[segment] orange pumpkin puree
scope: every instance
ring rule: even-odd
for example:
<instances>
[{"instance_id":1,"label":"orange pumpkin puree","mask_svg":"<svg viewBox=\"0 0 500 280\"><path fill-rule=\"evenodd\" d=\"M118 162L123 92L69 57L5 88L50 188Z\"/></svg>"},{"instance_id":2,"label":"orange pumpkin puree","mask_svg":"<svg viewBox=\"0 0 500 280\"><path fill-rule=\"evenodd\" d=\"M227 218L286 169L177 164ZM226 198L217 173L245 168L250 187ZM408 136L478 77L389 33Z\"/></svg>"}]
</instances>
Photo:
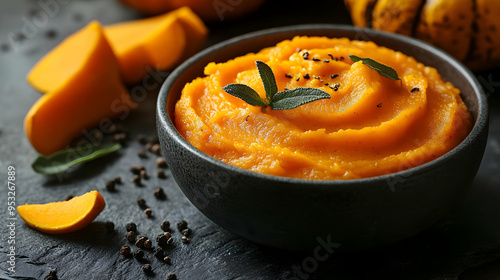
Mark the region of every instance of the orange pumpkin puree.
<instances>
[{"instance_id":1,"label":"orange pumpkin puree","mask_svg":"<svg viewBox=\"0 0 500 280\"><path fill-rule=\"evenodd\" d=\"M472 127L471 118L457 88L442 79L436 69L417 62L414 58L371 42L351 41L345 38L307 37L296 37L269 48L222 63L211 63L205 67L205 76L186 84L175 108L175 125L183 137L194 146L209 155L228 164L253 171L272 175L296 178L326 180L366 178L400 171L426 163L448 152L460 143L468 134ZM301 87L316 87L329 93L332 98L319 100L288 110L271 110L268 106L264 111L224 92L221 88L231 83L243 83L254 89L265 99L265 92L255 64L258 59L271 67L275 75L279 91ZM368 57L395 69L402 81L394 81L382 76L375 70L359 62L353 63L347 55Z\"/></svg>"}]
</instances>

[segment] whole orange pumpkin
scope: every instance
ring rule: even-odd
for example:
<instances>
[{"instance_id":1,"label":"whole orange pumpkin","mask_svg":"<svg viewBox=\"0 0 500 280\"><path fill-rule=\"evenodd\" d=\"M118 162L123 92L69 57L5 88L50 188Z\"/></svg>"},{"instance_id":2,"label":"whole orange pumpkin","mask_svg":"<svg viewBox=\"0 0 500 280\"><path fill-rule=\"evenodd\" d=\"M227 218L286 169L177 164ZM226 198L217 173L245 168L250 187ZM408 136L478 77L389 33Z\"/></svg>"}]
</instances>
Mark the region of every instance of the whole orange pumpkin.
<instances>
[{"instance_id":1,"label":"whole orange pumpkin","mask_svg":"<svg viewBox=\"0 0 500 280\"><path fill-rule=\"evenodd\" d=\"M365 27L412 36L430 43L444 50L463 62L473 70L480 70L500 66L500 0L344 0L346 6L350 13L354 26Z\"/></svg>"}]
</instances>

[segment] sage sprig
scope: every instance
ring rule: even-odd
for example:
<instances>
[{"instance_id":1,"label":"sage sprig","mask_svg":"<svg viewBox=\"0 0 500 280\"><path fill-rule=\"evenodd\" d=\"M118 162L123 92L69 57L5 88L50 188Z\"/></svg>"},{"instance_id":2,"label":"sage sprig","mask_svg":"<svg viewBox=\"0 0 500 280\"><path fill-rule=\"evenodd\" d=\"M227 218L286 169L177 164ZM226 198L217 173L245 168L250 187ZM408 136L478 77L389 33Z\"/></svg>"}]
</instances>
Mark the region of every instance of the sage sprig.
<instances>
[{"instance_id":1,"label":"sage sprig","mask_svg":"<svg viewBox=\"0 0 500 280\"><path fill-rule=\"evenodd\" d=\"M40 155L32 164L32 168L35 172L43 174L55 174L63 172L67 170L71 167L77 164L90 161L111 153L120 149L121 145L117 143L110 145L92 146L92 145L76 148L71 148L57 152L49 156Z\"/></svg>"},{"instance_id":2,"label":"sage sprig","mask_svg":"<svg viewBox=\"0 0 500 280\"><path fill-rule=\"evenodd\" d=\"M261 61L256 61L256 65L266 93L266 98L262 99L256 91L247 85L243 84L229 84L222 88L226 92L231 95L241 99L251 105L256 106L261 106L263 109L269 106L273 110L281 110L292 109L311 102L321 99L329 99L330 95L326 92L317 88L303 87L298 87L290 90L278 91L276 80L272 69L265 63Z\"/></svg>"},{"instance_id":3,"label":"sage sprig","mask_svg":"<svg viewBox=\"0 0 500 280\"><path fill-rule=\"evenodd\" d=\"M353 55L348 55L348 56L353 62L362 61L362 63L377 71L381 75L392 80L400 80L396 71L392 68L388 66L374 60L370 58L361 58L357 56Z\"/></svg>"}]
</instances>

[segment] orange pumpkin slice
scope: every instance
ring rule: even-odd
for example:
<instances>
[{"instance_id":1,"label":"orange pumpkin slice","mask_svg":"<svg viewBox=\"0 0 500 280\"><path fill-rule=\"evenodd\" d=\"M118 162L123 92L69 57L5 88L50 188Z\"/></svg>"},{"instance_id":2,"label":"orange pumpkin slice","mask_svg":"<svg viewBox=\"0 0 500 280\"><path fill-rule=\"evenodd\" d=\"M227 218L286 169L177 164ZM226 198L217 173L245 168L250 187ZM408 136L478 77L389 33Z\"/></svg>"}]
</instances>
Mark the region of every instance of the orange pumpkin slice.
<instances>
[{"instance_id":1,"label":"orange pumpkin slice","mask_svg":"<svg viewBox=\"0 0 500 280\"><path fill-rule=\"evenodd\" d=\"M119 117L124 118L129 112L136 105L122 84L119 69L118 63L100 25L96 22L92 22L83 29L69 37L39 62L35 69L36 81L46 81L46 83L37 83L41 88L51 90L39 99L28 112L25 118L25 132L33 147L41 154L49 155L66 148L72 141L86 130L105 122L109 123L111 118ZM68 69L68 74L59 69ZM46 73L41 69L45 69Z\"/></svg>"},{"instance_id":2,"label":"orange pumpkin slice","mask_svg":"<svg viewBox=\"0 0 500 280\"><path fill-rule=\"evenodd\" d=\"M26 224L35 229L44 232L52 234L59 234L73 232L83 228L94 220L105 207L105 202L99 191L92 191L66 201L43 204L22 205L17 207L17 211Z\"/></svg>"}]
</instances>

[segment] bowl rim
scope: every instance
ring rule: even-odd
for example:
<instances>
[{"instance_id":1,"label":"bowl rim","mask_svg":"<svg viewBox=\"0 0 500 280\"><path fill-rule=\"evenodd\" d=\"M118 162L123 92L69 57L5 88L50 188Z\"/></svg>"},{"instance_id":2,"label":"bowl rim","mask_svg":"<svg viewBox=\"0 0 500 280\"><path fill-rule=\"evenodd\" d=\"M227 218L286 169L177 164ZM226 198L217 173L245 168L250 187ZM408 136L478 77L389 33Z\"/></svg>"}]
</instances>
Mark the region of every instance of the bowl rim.
<instances>
[{"instance_id":1,"label":"bowl rim","mask_svg":"<svg viewBox=\"0 0 500 280\"><path fill-rule=\"evenodd\" d=\"M300 24L264 29L243 34L217 43L206 48L188 59L171 72L160 89L157 102L157 125L163 126L168 134L186 150L207 162L224 169L228 169L233 172L245 176L253 176L265 180L281 183L304 185L305 184L317 186L346 185L355 185L390 180L397 176L405 178L414 173L419 173L431 169L437 164L448 161L456 154L466 150L468 146L472 145L484 129L487 129L488 119L488 109L487 98L482 87L471 71L455 58L434 46L414 38L398 34L341 24ZM476 118L473 126L467 137L451 150L440 156L426 163L400 171L372 177L355 179L318 180L283 177L255 172L225 163L199 150L186 140L177 130L167 111L167 103L169 90L181 74L199 60L230 45L244 41L249 41L259 37L293 31L306 31L308 30L334 30L352 32L352 31L365 33L371 38L379 36L411 44L441 57L454 68L464 75L474 92L478 105Z\"/></svg>"}]
</instances>

